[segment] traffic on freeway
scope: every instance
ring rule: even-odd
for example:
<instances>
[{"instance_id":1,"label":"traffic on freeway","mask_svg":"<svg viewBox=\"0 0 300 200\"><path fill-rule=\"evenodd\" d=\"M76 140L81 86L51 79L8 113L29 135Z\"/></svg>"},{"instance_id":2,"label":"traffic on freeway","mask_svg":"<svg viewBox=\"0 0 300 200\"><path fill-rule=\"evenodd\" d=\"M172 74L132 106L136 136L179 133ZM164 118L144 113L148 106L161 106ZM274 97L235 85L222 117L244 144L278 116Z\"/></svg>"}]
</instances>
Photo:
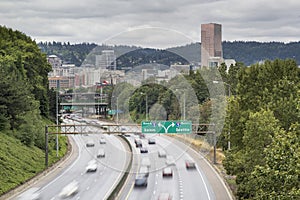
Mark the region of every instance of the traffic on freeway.
<instances>
[{"instance_id":1,"label":"traffic on freeway","mask_svg":"<svg viewBox=\"0 0 300 200\"><path fill-rule=\"evenodd\" d=\"M96 128L91 128L87 131L92 133L97 131L97 134L83 134L70 136L74 142L73 146L76 156L72 163L67 167L54 177L39 182L33 187L38 189L33 192L29 189L25 191L16 198L21 200L40 199L46 200L67 199L90 199L88 200L97 199L107 199L110 194L122 176L127 165L126 160L129 156L123 144L117 136L101 134L101 130L96 130ZM73 121L65 120L65 123L79 123Z\"/></svg>"},{"instance_id":2,"label":"traffic on freeway","mask_svg":"<svg viewBox=\"0 0 300 200\"><path fill-rule=\"evenodd\" d=\"M104 134L96 127L89 127L88 132L97 134L82 134L69 137L74 141L75 152L76 156L74 160L55 176L44 181L39 182L18 196L18 199L47 199L51 200L60 199L107 199L125 173L128 161L132 157L132 165L125 181L115 199L134 200L140 199L151 200L165 200L202 199L206 200L219 199L232 199L225 185L216 173L208 176L204 173L208 170L200 168L207 164L201 156L194 152L187 146L174 139L164 135L152 134L146 134L134 133L126 133L126 127L122 128L122 132L132 149L132 154L118 136ZM84 122L80 122L72 120L65 120L65 123L71 123L76 124L89 123L87 118ZM210 167L204 166L211 171L215 171ZM221 185L222 191L215 185Z\"/></svg>"}]
</instances>

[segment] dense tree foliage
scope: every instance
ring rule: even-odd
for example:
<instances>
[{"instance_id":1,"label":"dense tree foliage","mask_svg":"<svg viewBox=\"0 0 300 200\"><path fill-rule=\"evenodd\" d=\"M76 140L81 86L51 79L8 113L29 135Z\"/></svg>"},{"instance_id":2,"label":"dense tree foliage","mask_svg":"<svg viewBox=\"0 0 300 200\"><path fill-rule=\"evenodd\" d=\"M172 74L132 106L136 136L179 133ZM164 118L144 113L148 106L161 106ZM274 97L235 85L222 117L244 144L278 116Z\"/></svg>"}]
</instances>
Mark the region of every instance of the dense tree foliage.
<instances>
[{"instance_id":1,"label":"dense tree foliage","mask_svg":"<svg viewBox=\"0 0 300 200\"><path fill-rule=\"evenodd\" d=\"M238 83L237 81L236 94L230 98L225 126L223 134L228 136L227 132L230 132L230 138L226 137L231 141L231 149L228 153L224 165L229 174L237 175L238 192L237 194L240 199L269 199L268 196L273 198L277 195L281 196L281 199L289 199L290 192L294 195L299 194L299 176L296 176L298 183L291 182L291 186L282 190L282 182L286 183L290 181L290 176L294 172L299 172L299 165L288 161L290 160L299 162L299 156L297 152L299 145L293 146L296 140L299 142L299 125L296 124L300 121L299 110L299 106L300 70L294 60L276 60L272 61L267 61L262 64L256 64L246 68L241 68L237 75ZM274 183L270 182L270 178L265 176L274 169L278 175L283 174L280 180L273 179ZM278 163L279 159L286 160L285 167ZM260 180L260 185L256 185L256 179ZM271 185L264 188L263 183ZM284 151L287 155L282 155ZM289 145L293 150L289 149ZM278 158L277 162L275 158Z\"/></svg>"},{"instance_id":2,"label":"dense tree foliage","mask_svg":"<svg viewBox=\"0 0 300 200\"><path fill-rule=\"evenodd\" d=\"M93 44L86 43L78 44L74 44L57 42L53 41L54 42L40 42L38 45L42 51L43 52L44 52L48 55L54 55L52 54L59 56L64 62L64 64L70 64L68 63L75 64L76 66L80 66L86 57L97 45L92 43Z\"/></svg>"},{"instance_id":3,"label":"dense tree foliage","mask_svg":"<svg viewBox=\"0 0 300 200\"><path fill-rule=\"evenodd\" d=\"M40 147L42 145L41 138L42 130L37 128L41 119L41 116L48 117L49 113L48 86L48 73L51 69L50 65L47 63L45 55L41 53L36 43L24 34L18 31L14 31L5 27L0 27L0 99L0 131L10 130L25 144L29 146L35 144Z\"/></svg>"}]
</instances>

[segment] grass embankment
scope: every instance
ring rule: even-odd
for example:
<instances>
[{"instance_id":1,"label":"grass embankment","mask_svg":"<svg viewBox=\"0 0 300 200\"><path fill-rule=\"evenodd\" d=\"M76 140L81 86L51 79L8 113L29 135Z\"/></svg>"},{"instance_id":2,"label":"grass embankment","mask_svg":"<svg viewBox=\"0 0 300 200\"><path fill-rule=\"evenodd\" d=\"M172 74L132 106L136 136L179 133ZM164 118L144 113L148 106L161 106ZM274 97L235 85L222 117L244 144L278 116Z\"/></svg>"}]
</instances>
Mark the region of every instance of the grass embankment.
<instances>
[{"instance_id":1,"label":"grass embankment","mask_svg":"<svg viewBox=\"0 0 300 200\"><path fill-rule=\"evenodd\" d=\"M0 192L0 196L5 193L18 186L24 183L45 169L45 155L44 151L34 146L29 147L23 144L17 139L13 137L0 133ZM67 151L67 138L62 135L59 139L60 146L59 157L56 157L56 151L51 148L49 155L49 164L51 165L65 155ZM52 148L53 144L50 145Z\"/></svg>"}]
</instances>

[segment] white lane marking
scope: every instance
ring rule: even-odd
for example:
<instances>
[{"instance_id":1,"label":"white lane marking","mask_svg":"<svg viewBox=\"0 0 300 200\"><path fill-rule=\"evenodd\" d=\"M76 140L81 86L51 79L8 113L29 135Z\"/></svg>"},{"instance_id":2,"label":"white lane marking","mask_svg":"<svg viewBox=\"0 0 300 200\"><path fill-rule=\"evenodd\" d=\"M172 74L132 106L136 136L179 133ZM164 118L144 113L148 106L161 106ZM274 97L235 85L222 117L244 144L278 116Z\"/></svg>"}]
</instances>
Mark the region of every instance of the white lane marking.
<instances>
[{"instance_id":1,"label":"white lane marking","mask_svg":"<svg viewBox=\"0 0 300 200\"><path fill-rule=\"evenodd\" d=\"M112 186L105 195L104 198L105 199L107 199L108 195L110 195L111 191L115 188L116 184L118 184L120 178L123 174L124 173L119 173L119 175L116 179L116 180ZM126 163L126 157L125 148L124 146L119 139L115 138L117 142L118 141L120 145L121 147L122 145L122 149L124 153L125 157L125 159L123 159L122 169L125 169L126 165L125 167ZM115 135L114 137L116 137Z\"/></svg>"},{"instance_id":2,"label":"white lane marking","mask_svg":"<svg viewBox=\"0 0 300 200\"><path fill-rule=\"evenodd\" d=\"M196 168L197 170L200 175L201 179L204 184L207 195L209 200L211 199L210 196L206 183L204 180L203 176L202 175L201 170L200 172L197 166ZM183 150L175 144L173 143L172 143L174 147L175 147L181 151ZM186 152L184 152L184 154L191 158L189 154ZM161 138L165 140L167 139L163 138ZM188 145L187 147L191 149Z\"/></svg>"},{"instance_id":3,"label":"white lane marking","mask_svg":"<svg viewBox=\"0 0 300 200\"><path fill-rule=\"evenodd\" d=\"M233 199L230 192L229 191L227 187L224 182L224 181L220 176L218 172L216 172L216 171L206 159L207 158L205 158L199 153L190 147L188 148L193 151L197 154L201 156L206 163L212 170L216 175L217 177L218 178L225 189L228 195L231 200Z\"/></svg>"},{"instance_id":4,"label":"white lane marking","mask_svg":"<svg viewBox=\"0 0 300 200\"><path fill-rule=\"evenodd\" d=\"M60 175L58 176L43 187L40 191L42 191L46 188L48 187L56 181L63 176L74 167L75 164L77 163L81 156L81 152L82 151L78 151L78 156L74 162ZM80 148L78 144L78 143L79 142L74 139L76 146L77 144L78 150L80 150ZM75 138L74 136L73 138Z\"/></svg>"},{"instance_id":5,"label":"white lane marking","mask_svg":"<svg viewBox=\"0 0 300 200\"><path fill-rule=\"evenodd\" d=\"M89 190L90 189L89 185L86 189L87 190Z\"/></svg>"},{"instance_id":6,"label":"white lane marking","mask_svg":"<svg viewBox=\"0 0 300 200\"><path fill-rule=\"evenodd\" d=\"M204 179L201 172L198 168L197 166L196 168L197 170L200 175L201 178L204 184L205 188L205 189L207 193L209 200L211 199L209 193L207 186L205 183Z\"/></svg>"}]
</instances>

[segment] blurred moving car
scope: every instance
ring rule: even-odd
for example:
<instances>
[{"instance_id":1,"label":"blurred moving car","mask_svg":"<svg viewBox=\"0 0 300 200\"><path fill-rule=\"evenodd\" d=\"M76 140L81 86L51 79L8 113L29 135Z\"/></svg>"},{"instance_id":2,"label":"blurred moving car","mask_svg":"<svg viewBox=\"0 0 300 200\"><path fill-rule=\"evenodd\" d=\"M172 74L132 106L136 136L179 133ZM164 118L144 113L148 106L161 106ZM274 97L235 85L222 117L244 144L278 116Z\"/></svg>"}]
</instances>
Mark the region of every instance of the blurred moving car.
<instances>
[{"instance_id":1,"label":"blurred moving car","mask_svg":"<svg viewBox=\"0 0 300 200\"><path fill-rule=\"evenodd\" d=\"M165 177L172 177L173 175L173 171L171 167L167 167L163 169L162 176Z\"/></svg>"},{"instance_id":2,"label":"blurred moving car","mask_svg":"<svg viewBox=\"0 0 300 200\"><path fill-rule=\"evenodd\" d=\"M86 143L86 147L94 147L95 145L94 141L90 140Z\"/></svg>"},{"instance_id":3,"label":"blurred moving car","mask_svg":"<svg viewBox=\"0 0 300 200\"><path fill-rule=\"evenodd\" d=\"M102 144L106 144L106 141L104 137L102 136L99 141L101 145Z\"/></svg>"},{"instance_id":4,"label":"blurred moving car","mask_svg":"<svg viewBox=\"0 0 300 200\"><path fill-rule=\"evenodd\" d=\"M36 187L34 187L27 190L27 191L23 193L19 196L18 196L17 200L39 200L41 199L40 188Z\"/></svg>"},{"instance_id":5,"label":"blurred moving car","mask_svg":"<svg viewBox=\"0 0 300 200\"><path fill-rule=\"evenodd\" d=\"M148 144L156 144L156 140L153 138L149 138L148 140Z\"/></svg>"},{"instance_id":6,"label":"blurred moving car","mask_svg":"<svg viewBox=\"0 0 300 200\"><path fill-rule=\"evenodd\" d=\"M100 148L97 153L97 158L100 158L105 157L105 150L102 148Z\"/></svg>"},{"instance_id":7,"label":"blurred moving car","mask_svg":"<svg viewBox=\"0 0 300 200\"><path fill-rule=\"evenodd\" d=\"M89 162L86 168L86 172L96 172L97 170L97 161L96 160L93 160L89 161Z\"/></svg>"},{"instance_id":8,"label":"blurred moving car","mask_svg":"<svg viewBox=\"0 0 300 200\"><path fill-rule=\"evenodd\" d=\"M167 193L160 193L158 197L158 200L172 200L172 198L171 194Z\"/></svg>"},{"instance_id":9,"label":"blurred moving car","mask_svg":"<svg viewBox=\"0 0 300 200\"><path fill-rule=\"evenodd\" d=\"M167 155L166 158L166 164L169 165L175 165L175 160L173 156L171 155Z\"/></svg>"},{"instance_id":10,"label":"blurred moving car","mask_svg":"<svg viewBox=\"0 0 300 200\"><path fill-rule=\"evenodd\" d=\"M141 147L140 149L140 153L148 153L148 149L145 147Z\"/></svg>"},{"instance_id":11,"label":"blurred moving car","mask_svg":"<svg viewBox=\"0 0 300 200\"><path fill-rule=\"evenodd\" d=\"M134 186L137 187L147 187L147 184L148 180L146 176L142 175L137 175L135 179L135 182Z\"/></svg>"},{"instance_id":12,"label":"blurred moving car","mask_svg":"<svg viewBox=\"0 0 300 200\"><path fill-rule=\"evenodd\" d=\"M139 174L142 175L146 176L147 178L149 175L149 170L147 166L141 166L139 170Z\"/></svg>"},{"instance_id":13,"label":"blurred moving car","mask_svg":"<svg viewBox=\"0 0 300 200\"><path fill-rule=\"evenodd\" d=\"M63 188L61 192L59 193L59 197L62 198L67 198L73 196L78 193L79 189L79 184L78 182L74 180L75 181L73 181Z\"/></svg>"},{"instance_id":14,"label":"blurred moving car","mask_svg":"<svg viewBox=\"0 0 300 200\"><path fill-rule=\"evenodd\" d=\"M140 139L144 139L145 138L145 134L141 134L143 133L139 134Z\"/></svg>"},{"instance_id":15,"label":"blurred moving car","mask_svg":"<svg viewBox=\"0 0 300 200\"><path fill-rule=\"evenodd\" d=\"M190 160L185 160L185 164L187 169L195 169L196 167L196 165L194 161Z\"/></svg>"},{"instance_id":16,"label":"blurred moving car","mask_svg":"<svg viewBox=\"0 0 300 200\"><path fill-rule=\"evenodd\" d=\"M158 152L158 157L166 157L166 151L162 149L161 148Z\"/></svg>"}]
</instances>

